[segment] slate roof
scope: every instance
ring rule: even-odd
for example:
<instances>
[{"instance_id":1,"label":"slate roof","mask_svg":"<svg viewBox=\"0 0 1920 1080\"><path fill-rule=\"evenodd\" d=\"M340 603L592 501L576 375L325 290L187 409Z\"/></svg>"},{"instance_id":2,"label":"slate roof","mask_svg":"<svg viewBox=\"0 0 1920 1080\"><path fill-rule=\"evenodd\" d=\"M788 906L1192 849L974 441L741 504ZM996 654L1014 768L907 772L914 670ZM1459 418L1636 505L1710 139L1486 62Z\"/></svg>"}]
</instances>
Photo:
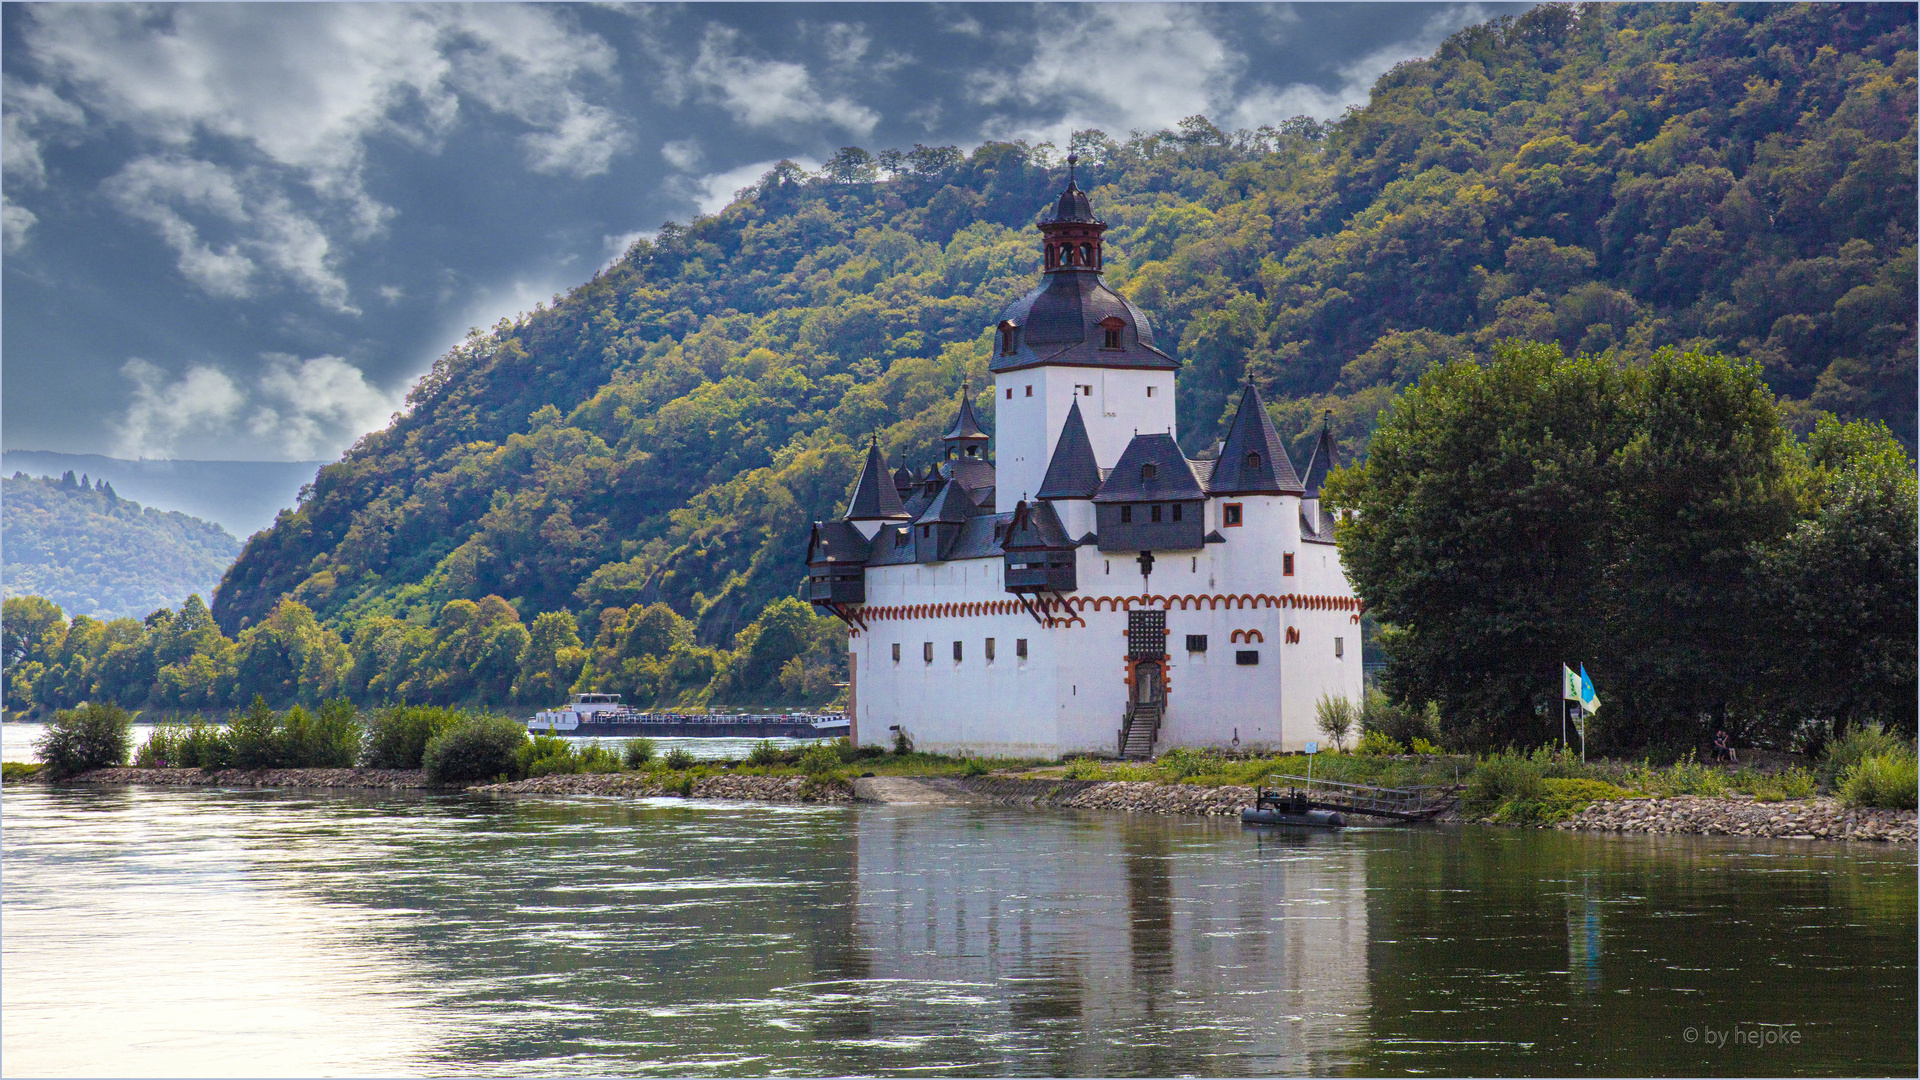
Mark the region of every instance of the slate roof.
<instances>
[{"instance_id":1,"label":"slate roof","mask_svg":"<svg viewBox=\"0 0 1920 1080\"><path fill-rule=\"evenodd\" d=\"M806 560L810 566L828 563L859 564L867 560L870 549L869 542L852 523L842 520L813 523Z\"/></svg>"},{"instance_id":2,"label":"slate roof","mask_svg":"<svg viewBox=\"0 0 1920 1080\"><path fill-rule=\"evenodd\" d=\"M1017 347L1011 355L994 355L989 369L997 374L1044 364L1136 369L1178 370L1180 363L1155 345L1150 321L1139 309L1104 284L1099 270L1069 266L1046 273L1042 285L1005 309L1001 318L1019 327ZM1119 349L1103 348L1104 330L1099 324L1108 317L1118 317L1124 324Z\"/></svg>"},{"instance_id":3,"label":"slate roof","mask_svg":"<svg viewBox=\"0 0 1920 1080\"><path fill-rule=\"evenodd\" d=\"M1030 502L1022 501L1014 509L1002 546L1004 550L1063 550L1075 548L1077 544L1067 533L1052 503L1042 500Z\"/></svg>"},{"instance_id":4,"label":"slate roof","mask_svg":"<svg viewBox=\"0 0 1920 1080\"><path fill-rule=\"evenodd\" d=\"M943 463L945 474L960 483L974 499L976 503L981 502L981 493L992 491L996 481L996 469L991 463L981 458L969 457L956 457Z\"/></svg>"},{"instance_id":5,"label":"slate roof","mask_svg":"<svg viewBox=\"0 0 1920 1080\"><path fill-rule=\"evenodd\" d=\"M868 567L887 565L904 565L915 563L915 547L912 537L912 525L883 526L871 542L869 555L866 563Z\"/></svg>"},{"instance_id":6,"label":"slate roof","mask_svg":"<svg viewBox=\"0 0 1920 1080\"><path fill-rule=\"evenodd\" d=\"M844 517L848 521L882 520L905 517L906 513L886 468L875 437L870 443L867 457L855 486L854 493Z\"/></svg>"},{"instance_id":7,"label":"slate roof","mask_svg":"<svg viewBox=\"0 0 1920 1080\"><path fill-rule=\"evenodd\" d=\"M996 525L1004 528L1013 515L1009 514L985 514L969 519L961 528L953 543L944 556L945 561L1001 557L1004 553L1002 539L995 536Z\"/></svg>"},{"instance_id":8,"label":"slate roof","mask_svg":"<svg viewBox=\"0 0 1920 1080\"><path fill-rule=\"evenodd\" d=\"M1090 499L1098 492L1101 482L1100 471L1093 453L1079 405L1075 400L1066 419L1040 488L1033 496L1039 499Z\"/></svg>"},{"instance_id":9,"label":"slate roof","mask_svg":"<svg viewBox=\"0 0 1920 1080\"><path fill-rule=\"evenodd\" d=\"M901 467L893 473L893 481L897 492L904 501L918 482L912 470L903 463Z\"/></svg>"},{"instance_id":10,"label":"slate roof","mask_svg":"<svg viewBox=\"0 0 1920 1080\"><path fill-rule=\"evenodd\" d=\"M1048 220L1052 222L1100 224L1094 215L1088 198L1077 186L1077 182L1070 180L1069 185L1059 198L1053 216Z\"/></svg>"},{"instance_id":11,"label":"slate roof","mask_svg":"<svg viewBox=\"0 0 1920 1080\"><path fill-rule=\"evenodd\" d=\"M1206 496L1184 455L1171 435L1163 433L1135 435L1092 501L1099 503L1203 500ZM1154 474L1150 479L1146 474L1146 466L1152 466Z\"/></svg>"},{"instance_id":12,"label":"slate roof","mask_svg":"<svg viewBox=\"0 0 1920 1080\"><path fill-rule=\"evenodd\" d=\"M1323 515L1323 522L1327 527L1322 531L1316 531L1309 516L1303 512L1300 516L1300 528L1302 541L1330 544L1336 543L1333 528L1333 520L1331 515Z\"/></svg>"},{"instance_id":13,"label":"slate roof","mask_svg":"<svg viewBox=\"0 0 1920 1080\"><path fill-rule=\"evenodd\" d=\"M979 515L979 508L960 483L951 480L944 484L926 508L914 519L914 523L936 522L948 524L962 523Z\"/></svg>"},{"instance_id":14,"label":"slate roof","mask_svg":"<svg viewBox=\"0 0 1920 1080\"><path fill-rule=\"evenodd\" d=\"M1309 462L1304 489L1306 498L1318 498L1327 475L1337 464L1336 446L1331 431L1331 413L1329 409L1323 420L1323 427Z\"/></svg>"},{"instance_id":15,"label":"slate roof","mask_svg":"<svg viewBox=\"0 0 1920 1080\"><path fill-rule=\"evenodd\" d=\"M963 398L953 423L949 429L942 437L943 441L949 442L988 441L990 436L980 427L971 402L970 388L963 384Z\"/></svg>"},{"instance_id":16,"label":"slate roof","mask_svg":"<svg viewBox=\"0 0 1920 1080\"><path fill-rule=\"evenodd\" d=\"M1216 463L1213 467L1206 487L1214 495L1265 494L1299 494L1303 488L1257 390L1250 382L1246 387Z\"/></svg>"}]
</instances>

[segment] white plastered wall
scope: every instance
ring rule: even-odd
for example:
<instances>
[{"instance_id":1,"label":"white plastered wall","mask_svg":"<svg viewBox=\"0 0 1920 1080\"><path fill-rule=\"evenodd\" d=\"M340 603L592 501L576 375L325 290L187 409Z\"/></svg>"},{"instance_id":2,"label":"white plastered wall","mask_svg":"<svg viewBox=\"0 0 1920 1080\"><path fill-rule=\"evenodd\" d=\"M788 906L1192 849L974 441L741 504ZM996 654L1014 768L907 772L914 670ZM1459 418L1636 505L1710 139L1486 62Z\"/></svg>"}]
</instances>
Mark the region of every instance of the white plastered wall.
<instances>
[{"instance_id":1,"label":"white plastered wall","mask_svg":"<svg viewBox=\"0 0 1920 1080\"><path fill-rule=\"evenodd\" d=\"M1045 365L996 376L995 426L996 511L1010 511L1017 500L1030 497L1039 490L1068 413L1077 399L1098 465L1110 469L1136 433L1166 432L1175 435L1174 372Z\"/></svg>"}]
</instances>

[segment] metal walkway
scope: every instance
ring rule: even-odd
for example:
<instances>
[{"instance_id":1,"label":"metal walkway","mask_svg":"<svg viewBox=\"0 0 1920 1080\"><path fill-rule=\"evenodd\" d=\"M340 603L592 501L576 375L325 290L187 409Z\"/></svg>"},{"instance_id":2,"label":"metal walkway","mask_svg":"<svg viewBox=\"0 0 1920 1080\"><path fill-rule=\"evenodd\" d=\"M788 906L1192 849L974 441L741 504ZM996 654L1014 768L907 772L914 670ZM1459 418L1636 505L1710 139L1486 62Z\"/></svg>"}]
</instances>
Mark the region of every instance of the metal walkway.
<instances>
[{"instance_id":1,"label":"metal walkway","mask_svg":"<svg viewBox=\"0 0 1920 1080\"><path fill-rule=\"evenodd\" d=\"M1307 793L1310 808L1410 821L1428 820L1445 812L1455 804L1460 786L1446 785L1399 788L1356 784L1275 774L1268 781L1287 783L1288 787ZM1265 788L1259 788L1256 796L1269 794Z\"/></svg>"}]
</instances>

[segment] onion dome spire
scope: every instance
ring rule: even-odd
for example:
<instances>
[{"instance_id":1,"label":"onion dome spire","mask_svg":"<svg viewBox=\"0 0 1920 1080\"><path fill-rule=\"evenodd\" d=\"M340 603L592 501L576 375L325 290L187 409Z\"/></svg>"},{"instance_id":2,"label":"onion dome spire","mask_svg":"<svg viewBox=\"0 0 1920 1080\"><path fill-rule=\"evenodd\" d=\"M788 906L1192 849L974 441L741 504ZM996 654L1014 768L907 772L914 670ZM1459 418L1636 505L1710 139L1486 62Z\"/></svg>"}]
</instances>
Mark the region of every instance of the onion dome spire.
<instances>
[{"instance_id":1,"label":"onion dome spire","mask_svg":"<svg viewBox=\"0 0 1920 1080\"><path fill-rule=\"evenodd\" d=\"M1078 161L1077 155L1069 155L1070 177L1068 187L1060 194L1052 216L1039 224L1044 239L1045 269L1050 273L1060 271L1085 271L1100 272L1103 262L1101 235L1107 226L1095 216L1088 198L1078 187L1072 172Z\"/></svg>"}]
</instances>

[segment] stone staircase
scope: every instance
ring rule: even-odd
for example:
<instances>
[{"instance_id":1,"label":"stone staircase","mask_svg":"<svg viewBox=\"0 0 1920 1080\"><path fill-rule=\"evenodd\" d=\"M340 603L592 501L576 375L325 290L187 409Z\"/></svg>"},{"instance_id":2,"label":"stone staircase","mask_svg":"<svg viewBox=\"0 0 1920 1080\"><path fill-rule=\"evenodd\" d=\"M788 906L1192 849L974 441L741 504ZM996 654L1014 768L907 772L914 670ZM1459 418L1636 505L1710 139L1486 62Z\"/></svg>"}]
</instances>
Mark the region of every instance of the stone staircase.
<instances>
[{"instance_id":1,"label":"stone staircase","mask_svg":"<svg viewBox=\"0 0 1920 1080\"><path fill-rule=\"evenodd\" d=\"M1156 703L1129 705L1119 737L1119 750L1121 758L1128 760L1151 760L1162 716L1163 705Z\"/></svg>"}]
</instances>

